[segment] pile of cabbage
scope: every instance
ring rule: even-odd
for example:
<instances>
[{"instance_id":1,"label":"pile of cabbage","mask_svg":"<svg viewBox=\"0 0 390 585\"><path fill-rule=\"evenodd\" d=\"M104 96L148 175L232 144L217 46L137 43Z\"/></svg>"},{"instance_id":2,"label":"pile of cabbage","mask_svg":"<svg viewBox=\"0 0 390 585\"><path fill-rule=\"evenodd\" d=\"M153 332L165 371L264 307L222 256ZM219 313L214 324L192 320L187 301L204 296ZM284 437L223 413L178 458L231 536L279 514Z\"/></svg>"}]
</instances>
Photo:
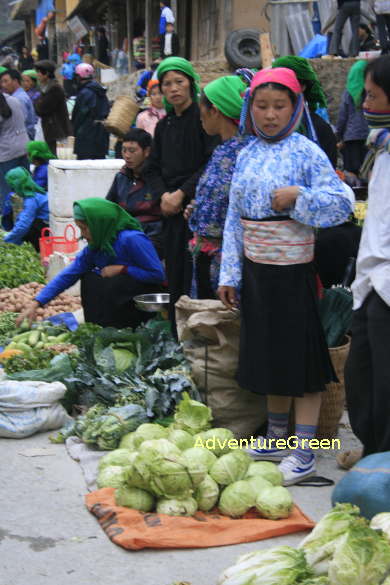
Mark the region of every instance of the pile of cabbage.
<instances>
[{"instance_id":1,"label":"pile of cabbage","mask_svg":"<svg viewBox=\"0 0 390 585\"><path fill-rule=\"evenodd\" d=\"M390 585L390 514L380 514L372 519L371 524L365 518L361 517L359 508L350 504L338 504L328 514L324 516L312 531L300 544L298 550L285 546L252 552L239 558L235 565L225 570L218 580L219 585Z\"/></svg>"},{"instance_id":2,"label":"pile of cabbage","mask_svg":"<svg viewBox=\"0 0 390 585\"><path fill-rule=\"evenodd\" d=\"M116 489L115 496L117 505L124 506L144 512L155 512L176 516L192 516L198 511L207 512L217 507L222 514L235 518L241 517L255 506L262 517L275 520L289 516L294 505L289 491L281 486L283 477L275 464L267 462L252 462L251 458L241 450L229 448L229 442L235 438L230 430L223 428L211 429L212 414L208 407L190 398L185 392L184 398L176 407L173 423L168 427L150 423L141 424L136 430L123 437L118 448L102 457L99 463L99 472L97 482L98 488L111 487Z\"/></svg>"}]
</instances>

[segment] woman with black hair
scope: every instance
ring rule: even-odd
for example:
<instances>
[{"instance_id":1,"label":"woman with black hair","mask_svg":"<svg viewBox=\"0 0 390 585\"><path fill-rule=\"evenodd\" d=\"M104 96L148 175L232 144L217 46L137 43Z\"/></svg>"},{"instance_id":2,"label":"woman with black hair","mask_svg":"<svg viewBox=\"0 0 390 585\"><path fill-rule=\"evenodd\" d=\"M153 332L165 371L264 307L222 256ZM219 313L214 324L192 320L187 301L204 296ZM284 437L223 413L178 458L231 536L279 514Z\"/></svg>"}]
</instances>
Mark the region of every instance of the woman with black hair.
<instances>
[{"instance_id":1,"label":"woman with black hair","mask_svg":"<svg viewBox=\"0 0 390 585\"><path fill-rule=\"evenodd\" d=\"M390 428L389 423L390 401L390 363L388 353L390 341L390 200L388 195L390 180L390 56L383 56L367 65L365 72L365 86L366 96L363 104L364 112L370 131L367 144L371 149L362 168L362 172L369 180L369 190L368 205L357 262L357 275L352 287L354 302L351 348L345 371L345 381L349 414L353 431L363 444L365 455L390 450Z\"/></svg>"},{"instance_id":2,"label":"woman with black hair","mask_svg":"<svg viewBox=\"0 0 390 585\"><path fill-rule=\"evenodd\" d=\"M64 91L55 78L55 64L48 60L37 61L35 66L41 91L40 97L35 101L34 105L36 113L41 119L44 138L53 154L56 155L56 142L67 137L71 134L71 130L65 95Z\"/></svg>"},{"instance_id":3,"label":"woman with black hair","mask_svg":"<svg viewBox=\"0 0 390 585\"><path fill-rule=\"evenodd\" d=\"M4 199L10 190L5 178L6 173L13 168L20 166L24 167L28 170L28 161L26 153L26 146L29 139L25 125L25 118L21 103L16 98L0 93L0 214L4 213L3 212Z\"/></svg>"},{"instance_id":4,"label":"woman with black hair","mask_svg":"<svg viewBox=\"0 0 390 585\"><path fill-rule=\"evenodd\" d=\"M206 134L202 127L198 102L199 96L198 75L188 60L178 57L172 57L164 60L157 69L157 73L161 89L165 99L167 116L160 121L156 128L152 151L146 166L145 175L153 195L161 198L161 211L165 215L164 230L164 245L169 291L171 295L170 316L175 331L174 305L181 296L189 293L192 273L192 264L188 246L190 233L182 211L194 196L197 183L217 141Z\"/></svg>"}]
</instances>

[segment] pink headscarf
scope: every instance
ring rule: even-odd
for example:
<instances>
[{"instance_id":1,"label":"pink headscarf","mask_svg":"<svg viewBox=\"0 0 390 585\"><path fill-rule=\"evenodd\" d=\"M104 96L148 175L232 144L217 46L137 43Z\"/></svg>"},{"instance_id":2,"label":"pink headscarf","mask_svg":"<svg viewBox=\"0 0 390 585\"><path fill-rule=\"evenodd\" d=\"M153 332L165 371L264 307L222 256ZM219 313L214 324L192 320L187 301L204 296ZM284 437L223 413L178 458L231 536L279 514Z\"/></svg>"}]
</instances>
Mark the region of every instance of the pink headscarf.
<instances>
[{"instance_id":1,"label":"pink headscarf","mask_svg":"<svg viewBox=\"0 0 390 585\"><path fill-rule=\"evenodd\" d=\"M294 71L290 69L279 67L281 68L268 69L264 69L258 72L253 78L250 87L250 95L252 95L257 87L263 84L272 83L277 83L286 87L298 95L302 93L302 89Z\"/></svg>"}]
</instances>

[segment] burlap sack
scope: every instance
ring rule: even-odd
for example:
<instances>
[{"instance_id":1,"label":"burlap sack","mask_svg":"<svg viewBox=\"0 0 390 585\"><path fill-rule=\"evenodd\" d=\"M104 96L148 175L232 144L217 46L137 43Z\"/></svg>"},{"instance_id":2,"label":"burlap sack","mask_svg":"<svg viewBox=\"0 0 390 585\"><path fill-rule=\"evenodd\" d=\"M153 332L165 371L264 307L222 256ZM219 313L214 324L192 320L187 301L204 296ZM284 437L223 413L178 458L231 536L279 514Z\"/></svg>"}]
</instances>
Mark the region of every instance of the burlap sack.
<instances>
[{"instance_id":1,"label":"burlap sack","mask_svg":"<svg viewBox=\"0 0 390 585\"><path fill-rule=\"evenodd\" d=\"M248 438L255 435L257 430L265 421L267 416L265 397L259 396L240 388L235 380L238 364L238 355L240 324L239 313L226 310L220 301L212 300L193 300L186 296L182 296L176 304L176 319L179 338L183 345L184 352L191 365L194 380L213 413L213 427L227 427L239 438Z\"/></svg>"}]
</instances>

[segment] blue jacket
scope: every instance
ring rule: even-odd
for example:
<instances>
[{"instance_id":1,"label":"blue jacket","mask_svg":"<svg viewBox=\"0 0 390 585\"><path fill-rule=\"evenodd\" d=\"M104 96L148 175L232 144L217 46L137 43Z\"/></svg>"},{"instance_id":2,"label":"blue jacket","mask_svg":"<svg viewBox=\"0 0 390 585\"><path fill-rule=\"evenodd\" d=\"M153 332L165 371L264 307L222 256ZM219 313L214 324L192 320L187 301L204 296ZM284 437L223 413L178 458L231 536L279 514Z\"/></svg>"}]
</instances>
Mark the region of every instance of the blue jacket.
<instances>
[{"instance_id":1,"label":"blue jacket","mask_svg":"<svg viewBox=\"0 0 390 585\"><path fill-rule=\"evenodd\" d=\"M336 131L339 139L343 141L366 140L369 132L368 125L364 117L363 110L356 107L352 98L349 92L345 91L342 97L339 112Z\"/></svg>"},{"instance_id":2,"label":"blue jacket","mask_svg":"<svg viewBox=\"0 0 390 585\"><path fill-rule=\"evenodd\" d=\"M24 206L18 217L12 230L4 239L5 242L19 245L23 244L23 238L29 231L32 225L36 219L40 219L48 223L49 219L49 210L47 193L35 193L35 197L28 197L24 199Z\"/></svg>"},{"instance_id":3,"label":"blue jacket","mask_svg":"<svg viewBox=\"0 0 390 585\"><path fill-rule=\"evenodd\" d=\"M48 187L48 162L46 162L41 165L36 167L35 168L32 175L34 182L43 188L47 191Z\"/></svg>"},{"instance_id":4,"label":"blue jacket","mask_svg":"<svg viewBox=\"0 0 390 585\"><path fill-rule=\"evenodd\" d=\"M139 282L152 283L162 283L165 278L164 270L153 245L144 233L133 230L124 230L119 232L113 246L116 255L113 257L101 251L93 250L88 246L79 253L73 263L63 270L36 296L36 300L42 304L45 304L77 282L85 273L92 271L98 273L105 267L111 265L122 265L127 266L127 274Z\"/></svg>"},{"instance_id":5,"label":"blue jacket","mask_svg":"<svg viewBox=\"0 0 390 585\"><path fill-rule=\"evenodd\" d=\"M107 153L109 144L109 134L103 126L102 121L108 116L110 109L109 101L106 95L106 89L95 81L89 81L80 87L72 114L72 121L75 139L74 151L77 155L90 158L99 158L104 159Z\"/></svg>"}]
</instances>

